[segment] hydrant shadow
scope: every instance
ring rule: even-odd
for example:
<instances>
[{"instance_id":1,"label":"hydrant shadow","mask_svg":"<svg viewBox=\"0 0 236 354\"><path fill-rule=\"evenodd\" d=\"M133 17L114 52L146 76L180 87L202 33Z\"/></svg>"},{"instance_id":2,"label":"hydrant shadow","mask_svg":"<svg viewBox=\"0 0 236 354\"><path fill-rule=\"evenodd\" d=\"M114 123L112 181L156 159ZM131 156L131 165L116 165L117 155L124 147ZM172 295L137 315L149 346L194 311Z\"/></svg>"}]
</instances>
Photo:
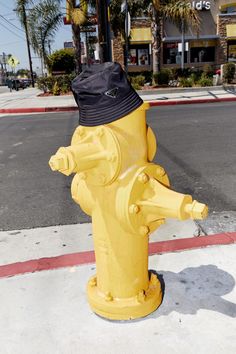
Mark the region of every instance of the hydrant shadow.
<instances>
[{"instance_id":1,"label":"hydrant shadow","mask_svg":"<svg viewBox=\"0 0 236 354\"><path fill-rule=\"evenodd\" d=\"M196 314L198 310L205 309L218 312L231 317L236 317L236 304L222 298L222 296L231 292L235 285L235 280L230 274L220 269L214 265L201 265L203 266L192 268L187 268L178 273L171 272L167 271L159 272L152 270L158 277L161 283L163 294L163 301L159 308L153 313L148 316L148 318L155 318L168 315L173 311L185 314Z\"/></svg>"}]
</instances>

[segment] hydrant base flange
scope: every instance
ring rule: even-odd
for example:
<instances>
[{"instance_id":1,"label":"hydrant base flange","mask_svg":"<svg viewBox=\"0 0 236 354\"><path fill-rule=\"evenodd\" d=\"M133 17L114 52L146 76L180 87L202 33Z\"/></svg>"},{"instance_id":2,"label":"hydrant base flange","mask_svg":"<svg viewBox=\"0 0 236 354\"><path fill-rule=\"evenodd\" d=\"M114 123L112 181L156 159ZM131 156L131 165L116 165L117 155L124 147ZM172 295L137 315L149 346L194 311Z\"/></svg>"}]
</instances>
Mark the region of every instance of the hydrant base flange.
<instances>
[{"instance_id":1,"label":"hydrant base flange","mask_svg":"<svg viewBox=\"0 0 236 354\"><path fill-rule=\"evenodd\" d=\"M87 294L89 303L92 310L98 315L107 319L114 320L130 320L139 318L144 317L148 315L157 309L160 305L162 301L162 293L160 281L154 276L155 281L154 282L151 276L148 289L145 291L140 291L135 297L125 298L113 298L111 294L104 294L99 291L96 282L96 276L93 276L89 281L87 285Z\"/></svg>"}]
</instances>

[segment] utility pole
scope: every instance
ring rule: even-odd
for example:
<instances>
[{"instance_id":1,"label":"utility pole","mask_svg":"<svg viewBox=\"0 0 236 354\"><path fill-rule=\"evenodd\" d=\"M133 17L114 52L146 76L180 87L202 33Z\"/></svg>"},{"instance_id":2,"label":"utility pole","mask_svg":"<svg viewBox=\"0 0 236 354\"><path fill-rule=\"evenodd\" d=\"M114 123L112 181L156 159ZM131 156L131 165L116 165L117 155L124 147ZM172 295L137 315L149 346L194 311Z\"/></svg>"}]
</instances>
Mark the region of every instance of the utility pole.
<instances>
[{"instance_id":1,"label":"utility pole","mask_svg":"<svg viewBox=\"0 0 236 354\"><path fill-rule=\"evenodd\" d=\"M181 68L183 72L184 69L184 63L185 47L185 24L183 18L181 24L182 40L182 48L181 63Z\"/></svg>"},{"instance_id":2,"label":"utility pole","mask_svg":"<svg viewBox=\"0 0 236 354\"><path fill-rule=\"evenodd\" d=\"M108 8L110 1L111 0L96 0L98 29L99 43L101 47L101 52L102 56L101 60L104 62L107 62L112 60L111 51L111 47L110 28L108 12Z\"/></svg>"},{"instance_id":3,"label":"utility pole","mask_svg":"<svg viewBox=\"0 0 236 354\"><path fill-rule=\"evenodd\" d=\"M127 74L128 72L128 50L129 52L128 44L129 30L128 25L129 27L129 20L128 15L129 17L128 10L128 2L129 1L125 0L125 59L125 70Z\"/></svg>"},{"instance_id":4,"label":"utility pole","mask_svg":"<svg viewBox=\"0 0 236 354\"><path fill-rule=\"evenodd\" d=\"M26 5L22 4L23 16L23 22L25 29L26 38L27 46L28 56L29 60L30 72L32 84L32 87L34 87L34 78L32 66L32 62L31 55L30 46L28 30L27 19L25 6Z\"/></svg>"}]
</instances>

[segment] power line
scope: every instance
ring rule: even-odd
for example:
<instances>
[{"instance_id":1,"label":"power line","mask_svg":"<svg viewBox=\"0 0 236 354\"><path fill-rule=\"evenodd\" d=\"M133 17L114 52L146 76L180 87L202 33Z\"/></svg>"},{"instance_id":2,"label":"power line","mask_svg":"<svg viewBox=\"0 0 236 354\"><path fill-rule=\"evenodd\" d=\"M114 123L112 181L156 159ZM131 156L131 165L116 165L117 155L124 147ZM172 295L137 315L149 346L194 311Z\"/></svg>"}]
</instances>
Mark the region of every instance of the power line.
<instances>
[{"instance_id":1,"label":"power line","mask_svg":"<svg viewBox=\"0 0 236 354\"><path fill-rule=\"evenodd\" d=\"M25 41L25 39L14 32L7 27L3 24L0 22L0 25L13 34L19 38Z\"/></svg>"},{"instance_id":2,"label":"power line","mask_svg":"<svg viewBox=\"0 0 236 354\"><path fill-rule=\"evenodd\" d=\"M17 29L23 32L25 31L23 30L21 29L23 28L20 28L15 25L5 18L3 17L5 16L0 15L1 18L6 22Z\"/></svg>"}]
</instances>

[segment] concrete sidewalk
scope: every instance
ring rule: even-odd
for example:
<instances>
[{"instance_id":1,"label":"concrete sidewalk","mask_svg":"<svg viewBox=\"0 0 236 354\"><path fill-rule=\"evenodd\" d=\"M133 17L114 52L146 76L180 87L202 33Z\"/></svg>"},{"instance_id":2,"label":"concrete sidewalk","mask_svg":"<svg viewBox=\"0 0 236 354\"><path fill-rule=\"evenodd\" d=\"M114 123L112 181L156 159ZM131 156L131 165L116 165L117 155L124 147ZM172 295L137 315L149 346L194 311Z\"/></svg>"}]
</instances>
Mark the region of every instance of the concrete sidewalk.
<instances>
[{"instance_id":1,"label":"concrete sidewalk","mask_svg":"<svg viewBox=\"0 0 236 354\"><path fill-rule=\"evenodd\" d=\"M236 273L235 260L236 244L190 250L174 253L164 252L160 255L149 256L149 269L156 270L165 283L164 299L159 309L147 317L136 321L120 322L113 322L105 320L95 315L90 309L86 299L86 285L88 280L95 272L95 264L64 266L55 269L5 278L0 279L1 308L0 325L1 354L95 354L141 354L145 353L158 354L206 354L210 353L221 354L234 354L236 350L236 290L235 285Z\"/></svg>"},{"instance_id":2,"label":"concrete sidewalk","mask_svg":"<svg viewBox=\"0 0 236 354\"><path fill-rule=\"evenodd\" d=\"M38 97L41 91L36 88L29 88L21 91L14 91L0 94L0 114L19 113L47 112L56 111L78 110L74 99L72 95ZM209 103L227 101L236 101L236 91L234 86L229 86L227 87L220 87L200 88L190 88L186 89L180 88L152 90L142 91L138 91L139 94L145 102L149 102L151 106L198 103Z\"/></svg>"}]
</instances>

